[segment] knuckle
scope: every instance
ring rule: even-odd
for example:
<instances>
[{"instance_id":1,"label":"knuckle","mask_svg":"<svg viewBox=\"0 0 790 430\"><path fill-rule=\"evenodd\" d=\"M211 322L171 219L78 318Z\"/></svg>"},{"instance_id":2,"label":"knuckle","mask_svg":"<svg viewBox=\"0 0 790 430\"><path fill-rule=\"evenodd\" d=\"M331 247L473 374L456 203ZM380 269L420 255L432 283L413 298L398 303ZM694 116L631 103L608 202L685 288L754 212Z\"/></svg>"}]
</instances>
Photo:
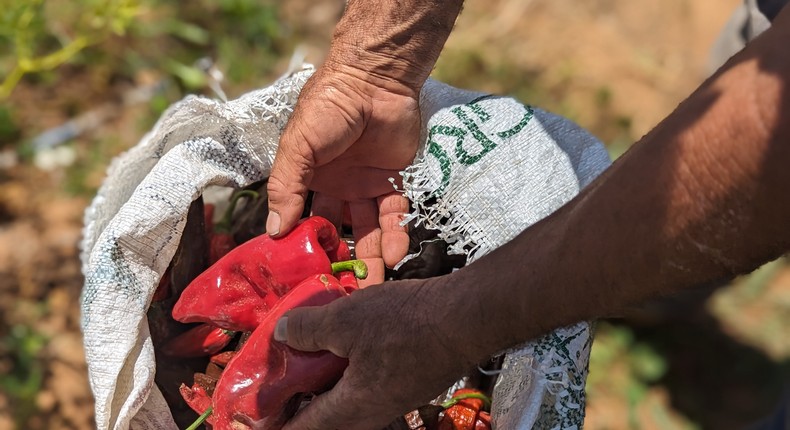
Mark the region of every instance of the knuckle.
<instances>
[{"instance_id":1,"label":"knuckle","mask_svg":"<svg viewBox=\"0 0 790 430\"><path fill-rule=\"evenodd\" d=\"M406 231L406 226L400 224L403 218L403 214L397 214L393 213L391 214L385 215L380 218L380 225L382 230L386 233L400 233Z\"/></svg>"},{"instance_id":2,"label":"knuckle","mask_svg":"<svg viewBox=\"0 0 790 430\"><path fill-rule=\"evenodd\" d=\"M312 350L317 350L323 348L320 344L318 336L316 332L316 327L321 325L313 324L310 320L309 313L307 313L308 317L305 317L305 313L302 313L302 317L297 320L298 326L299 337L301 345Z\"/></svg>"},{"instance_id":3,"label":"knuckle","mask_svg":"<svg viewBox=\"0 0 790 430\"><path fill-rule=\"evenodd\" d=\"M317 349L316 338L310 319L310 314L304 309L294 309L287 313L288 321L288 344L291 346L301 350L313 350Z\"/></svg>"},{"instance_id":4,"label":"knuckle","mask_svg":"<svg viewBox=\"0 0 790 430\"><path fill-rule=\"evenodd\" d=\"M298 169L312 166L315 162L314 148L320 144L321 140L320 136L316 131L316 127L320 122L320 118L304 118L304 115L300 115L289 122L280 141L280 147L282 150L282 155L291 167Z\"/></svg>"},{"instance_id":5,"label":"knuckle","mask_svg":"<svg viewBox=\"0 0 790 430\"><path fill-rule=\"evenodd\" d=\"M381 243L382 234L380 229L376 229L365 233L356 239L356 251L360 258L380 258L382 250Z\"/></svg>"},{"instance_id":6,"label":"knuckle","mask_svg":"<svg viewBox=\"0 0 790 430\"><path fill-rule=\"evenodd\" d=\"M336 424L342 428L353 422L354 417L358 416L361 411L361 404L364 403L360 397L360 394L365 392L355 389L350 389L349 384L339 383L333 389L326 397L324 402L321 405L325 416L333 416Z\"/></svg>"},{"instance_id":7,"label":"knuckle","mask_svg":"<svg viewBox=\"0 0 790 430\"><path fill-rule=\"evenodd\" d=\"M379 204L380 206L379 211L383 214L394 214L401 215L409 211L409 201L405 196L398 194L390 194L379 198Z\"/></svg>"},{"instance_id":8,"label":"knuckle","mask_svg":"<svg viewBox=\"0 0 790 430\"><path fill-rule=\"evenodd\" d=\"M284 146L279 149L277 155L275 162L272 168L272 176L277 177L283 176L291 178L301 178L314 167L311 150L308 143L300 143L296 141L292 143L288 143L289 147Z\"/></svg>"},{"instance_id":9,"label":"knuckle","mask_svg":"<svg viewBox=\"0 0 790 430\"><path fill-rule=\"evenodd\" d=\"M307 186L298 181L284 179L282 175L274 176L274 172L267 182L267 192L270 205L275 206L281 206L286 207L297 206L301 204L307 192Z\"/></svg>"}]
</instances>

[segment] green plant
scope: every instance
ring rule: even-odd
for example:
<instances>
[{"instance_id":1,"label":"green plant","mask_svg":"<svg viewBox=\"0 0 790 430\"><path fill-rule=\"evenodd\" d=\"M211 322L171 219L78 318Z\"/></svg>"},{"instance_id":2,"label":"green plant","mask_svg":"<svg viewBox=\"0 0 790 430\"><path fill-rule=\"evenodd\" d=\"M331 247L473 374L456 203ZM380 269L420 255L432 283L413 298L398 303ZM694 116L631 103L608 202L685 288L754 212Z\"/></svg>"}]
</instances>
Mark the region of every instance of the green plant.
<instances>
[{"instance_id":1,"label":"green plant","mask_svg":"<svg viewBox=\"0 0 790 430\"><path fill-rule=\"evenodd\" d=\"M638 429L643 427L639 413L640 406L645 402L651 388L667 372L667 361L651 345L636 339L632 330L628 326L615 325L605 322L599 322L596 329L596 338L590 356L590 371L587 383L587 392L591 404L604 397L623 399L625 403L627 426L632 429ZM649 406L656 424L666 421L669 412L663 404L650 403ZM670 424L661 425L657 428L671 428L679 423L674 421Z\"/></svg>"},{"instance_id":2,"label":"green plant","mask_svg":"<svg viewBox=\"0 0 790 430\"><path fill-rule=\"evenodd\" d=\"M7 98L24 75L52 70L74 58L77 54L87 47L101 42L111 35L124 33L138 12L139 0L85 0L77 3L65 0L0 0L0 46L4 51L8 51L12 60L9 64L2 64L5 78L0 86L0 100Z\"/></svg>"},{"instance_id":3,"label":"green plant","mask_svg":"<svg viewBox=\"0 0 790 430\"><path fill-rule=\"evenodd\" d=\"M18 137L20 132L19 128L14 121L12 110L7 106L0 106L0 142L9 142Z\"/></svg>"},{"instance_id":4,"label":"green plant","mask_svg":"<svg viewBox=\"0 0 790 430\"><path fill-rule=\"evenodd\" d=\"M18 325L13 327L5 338L0 339L0 351L6 363L0 363L10 366L10 371L0 374L0 389L9 396L12 403L15 421L19 424L25 423L30 416L35 412L35 397L43 383L43 365L40 360L39 355L46 342L46 338L29 327L24 325Z\"/></svg>"},{"instance_id":5,"label":"green plant","mask_svg":"<svg viewBox=\"0 0 790 430\"><path fill-rule=\"evenodd\" d=\"M474 89L495 94L508 95L515 97L523 103L538 106L562 113L567 114L561 105L562 97L552 93L551 89L543 85L539 80L542 74L541 70L526 69L506 59L498 58L491 58L481 51L473 49L458 49L454 50L446 50L439 59L432 74L433 78L457 87Z\"/></svg>"}]
</instances>

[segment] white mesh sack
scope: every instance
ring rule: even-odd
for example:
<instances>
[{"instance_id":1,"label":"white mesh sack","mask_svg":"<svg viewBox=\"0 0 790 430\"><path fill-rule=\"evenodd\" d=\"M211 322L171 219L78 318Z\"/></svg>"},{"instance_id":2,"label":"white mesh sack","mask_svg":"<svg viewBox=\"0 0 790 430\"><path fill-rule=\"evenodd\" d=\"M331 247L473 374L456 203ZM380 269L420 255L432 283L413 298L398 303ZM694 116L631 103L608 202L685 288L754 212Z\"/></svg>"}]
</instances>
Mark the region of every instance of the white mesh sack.
<instances>
[{"instance_id":1,"label":"white mesh sack","mask_svg":"<svg viewBox=\"0 0 790 430\"><path fill-rule=\"evenodd\" d=\"M82 325L90 381L96 402L97 429L176 429L166 403L154 382L154 352L146 315L154 291L177 248L191 202L212 185L242 187L268 177L278 140L303 85L314 70L306 66L267 87L226 103L190 96L170 108L137 146L115 159L96 198L86 212L81 255L85 282L82 298ZM509 98L489 96L453 88L429 79L421 94L421 108L425 127L416 161L404 173L404 188L416 211L407 217L437 230L454 252L466 254L470 263L516 236L520 231L562 206L608 166L610 160L601 144L591 135L564 118L519 103ZM508 353L494 393L493 420L499 429L562 428L582 427L584 411L584 386L592 337L590 323L581 323L555 331Z\"/></svg>"}]
</instances>

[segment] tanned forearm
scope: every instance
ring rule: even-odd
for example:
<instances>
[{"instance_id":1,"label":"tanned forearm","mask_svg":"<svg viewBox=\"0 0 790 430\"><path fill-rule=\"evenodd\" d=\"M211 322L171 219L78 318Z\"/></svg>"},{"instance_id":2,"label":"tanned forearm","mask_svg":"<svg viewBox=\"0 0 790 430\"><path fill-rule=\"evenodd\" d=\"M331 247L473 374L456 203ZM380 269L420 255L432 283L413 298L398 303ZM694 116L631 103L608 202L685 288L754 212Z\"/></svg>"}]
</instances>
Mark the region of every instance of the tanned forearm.
<instances>
[{"instance_id":1,"label":"tanned forearm","mask_svg":"<svg viewBox=\"0 0 790 430\"><path fill-rule=\"evenodd\" d=\"M476 327L484 334L470 351L472 361L545 333L551 329L579 321L611 315L647 299L746 273L790 249L790 52L785 45L790 39L790 8L786 8L772 29L751 44L708 81L573 201L485 258L451 275L452 281L437 283L447 297L474 319L465 318L464 327Z\"/></svg>"},{"instance_id":2,"label":"tanned forearm","mask_svg":"<svg viewBox=\"0 0 790 430\"><path fill-rule=\"evenodd\" d=\"M451 31L462 6L463 0L349 0L343 17L336 27L326 67L354 75L364 80L375 79L377 84L387 87L390 81L418 91L430 73Z\"/></svg>"}]
</instances>

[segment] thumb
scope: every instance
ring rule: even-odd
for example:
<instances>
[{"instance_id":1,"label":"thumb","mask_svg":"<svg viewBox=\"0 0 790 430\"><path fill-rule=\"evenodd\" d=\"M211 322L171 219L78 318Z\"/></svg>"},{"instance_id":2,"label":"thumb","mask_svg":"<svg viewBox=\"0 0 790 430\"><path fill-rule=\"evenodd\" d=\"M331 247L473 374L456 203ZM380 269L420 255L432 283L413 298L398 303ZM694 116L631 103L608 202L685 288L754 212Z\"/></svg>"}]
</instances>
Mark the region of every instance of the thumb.
<instances>
[{"instance_id":1,"label":"thumb","mask_svg":"<svg viewBox=\"0 0 790 430\"><path fill-rule=\"evenodd\" d=\"M328 350L326 339L322 332L325 311L325 307L304 307L294 309L288 312L277 321L274 332L274 339L291 347L301 351L312 352L324 350Z\"/></svg>"},{"instance_id":2,"label":"thumb","mask_svg":"<svg viewBox=\"0 0 790 430\"><path fill-rule=\"evenodd\" d=\"M311 182L315 165L313 155L307 142L298 137L299 133L294 131L296 127L288 126L281 137L267 186L269 206L269 213L266 224L266 232L272 236L280 236L291 230L299 220L303 212L310 182ZM293 118L289 124L298 122L298 118Z\"/></svg>"}]
</instances>

